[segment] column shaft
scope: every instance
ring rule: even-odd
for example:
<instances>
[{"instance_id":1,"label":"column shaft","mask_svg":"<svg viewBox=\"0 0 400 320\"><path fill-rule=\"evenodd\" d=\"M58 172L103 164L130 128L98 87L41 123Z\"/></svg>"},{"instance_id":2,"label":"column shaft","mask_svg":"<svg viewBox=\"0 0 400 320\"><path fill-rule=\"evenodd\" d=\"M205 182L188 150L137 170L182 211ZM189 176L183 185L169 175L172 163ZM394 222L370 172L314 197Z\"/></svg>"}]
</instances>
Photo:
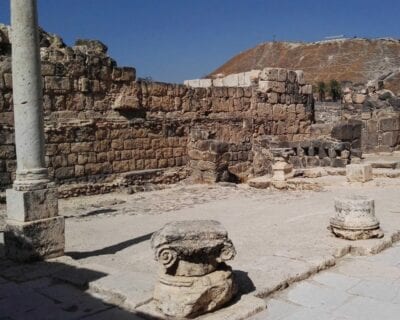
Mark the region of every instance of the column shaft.
<instances>
[{"instance_id":1,"label":"column shaft","mask_svg":"<svg viewBox=\"0 0 400 320\"><path fill-rule=\"evenodd\" d=\"M11 18L12 60L13 82L13 93L15 128L16 149L17 159L17 177L16 182L28 180L41 180L47 178L47 170L45 169L44 154L44 137L43 116L42 87L41 68L36 0L11 0Z\"/></svg>"},{"instance_id":2,"label":"column shaft","mask_svg":"<svg viewBox=\"0 0 400 320\"><path fill-rule=\"evenodd\" d=\"M44 159L44 128L43 123L42 84L36 0L11 0L12 30L11 28L12 51L13 91L17 161L17 176L13 188L6 191L7 199L7 224L4 236L6 255L11 259L18 261L26 261L56 257L63 255L65 239L64 234L64 218L58 215L58 207L57 190L54 184L49 181Z\"/></svg>"}]
</instances>

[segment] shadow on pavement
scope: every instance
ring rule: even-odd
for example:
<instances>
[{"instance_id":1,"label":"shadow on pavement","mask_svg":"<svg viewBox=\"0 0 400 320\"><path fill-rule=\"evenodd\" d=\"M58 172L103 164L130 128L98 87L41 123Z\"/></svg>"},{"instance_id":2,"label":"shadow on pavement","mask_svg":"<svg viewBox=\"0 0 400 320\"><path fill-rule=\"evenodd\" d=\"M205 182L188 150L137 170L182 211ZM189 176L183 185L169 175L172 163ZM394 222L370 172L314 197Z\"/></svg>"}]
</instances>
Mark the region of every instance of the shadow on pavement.
<instances>
[{"instance_id":1,"label":"shadow on pavement","mask_svg":"<svg viewBox=\"0 0 400 320\"><path fill-rule=\"evenodd\" d=\"M123 250L131 246L150 239L153 233L148 233L148 234L138 237L116 244L100 249L91 251L83 252L78 252L74 251L66 252L65 255L70 257L76 260L84 259L90 257L104 255L114 254L119 251Z\"/></svg>"},{"instance_id":2,"label":"shadow on pavement","mask_svg":"<svg viewBox=\"0 0 400 320\"><path fill-rule=\"evenodd\" d=\"M248 277L248 273L240 270L233 270L233 272L237 280L238 284L238 294L239 298L242 295L250 293L256 290L256 288L252 280Z\"/></svg>"},{"instance_id":3,"label":"shadow on pavement","mask_svg":"<svg viewBox=\"0 0 400 320\"><path fill-rule=\"evenodd\" d=\"M88 269L75 267L58 261L43 261L26 264L11 262L0 255L0 319L25 320L68 320L72 319L101 320L115 319L122 320L135 320L144 319L136 313L121 309L115 305L107 303L87 292L88 286L91 281L107 276L106 273ZM4 251L4 245L0 242L0 251Z\"/></svg>"}]
</instances>

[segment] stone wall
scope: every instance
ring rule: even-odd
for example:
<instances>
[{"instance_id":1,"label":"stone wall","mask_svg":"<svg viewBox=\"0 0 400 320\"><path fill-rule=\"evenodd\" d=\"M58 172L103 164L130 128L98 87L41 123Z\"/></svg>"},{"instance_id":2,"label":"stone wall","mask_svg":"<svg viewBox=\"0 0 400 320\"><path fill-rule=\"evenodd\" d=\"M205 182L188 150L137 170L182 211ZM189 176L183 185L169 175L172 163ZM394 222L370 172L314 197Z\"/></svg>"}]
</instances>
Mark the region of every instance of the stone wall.
<instances>
[{"instance_id":1,"label":"stone wall","mask_svg":"<svg viewBox=\"0 0 400 320\"><path fill-rule=\"evenodd\" d=\"M253 142L259 135L272 135L281 141L301 141L309 136L312 119L312 96L304 90L308 86L303 82L301 73L282 69L265 69L254 86L242 87L222 87L194 88L185 85L140 81L136 80L134 68L119 68L115 61L108 56L106 46L97 41L80 40L72 47L68 47L56 36L41 32L41 48L44 101L46 145L46 160L51 175L61 187L65 195L111 191L121 185L151 182L174 182L186 177L187 149L189 133L194 129L202 129L209 137L227 143L230 154L229 166L238 174L250 168L253 161ZM0 190L10 186L15 176L16 168L13 125L10 45L6 29L3 25L0 29Z\"/></svg>"},{"instance_id":2,"label":"stone wall","mask_svg":"<svg viewBox=\"0 0 400 320\"><path fill-rule=\"evenodd\" d=\"M342 101L336 102L317 102L315 105L315 118L317 125L312 125L312 132L314 127L324 128L324 130L331 130L340 122L352 121L353 123L358 122L360 125L360 149L364 152L390 152L400 150L400 97L395 95L392 91L385 89L384 85L384 81L371 81L366 85L361 85L344 88ZM344 130L344 135L348 135L348 130Z\"/></svg>"},{"instance_id":3,"label":"stone wall","mask_svg":"<svg viewBox=\"0 0 400 320\"><path fill-rule=\"evenodd\" d=\"M362 123L362 149L367 152L389 152L400 149L400 98L394 95L391 91L384 89L382 81L375 83L370 83L366 88L347 90L344 99L344 117L351 119L359 119Z\"/></svg>"},{"instance_id":4,"label":"stone wall","mask_svg":"<svg viewBox=\"0 0 400 320\"><path fill-rule=\"evenodd\" d=\"M342 114L343 106L341 102L315 102L315 122L318 123L322 124L327 123L333 123L338 122L342 120Z\"/></svg>"}]
</instances>

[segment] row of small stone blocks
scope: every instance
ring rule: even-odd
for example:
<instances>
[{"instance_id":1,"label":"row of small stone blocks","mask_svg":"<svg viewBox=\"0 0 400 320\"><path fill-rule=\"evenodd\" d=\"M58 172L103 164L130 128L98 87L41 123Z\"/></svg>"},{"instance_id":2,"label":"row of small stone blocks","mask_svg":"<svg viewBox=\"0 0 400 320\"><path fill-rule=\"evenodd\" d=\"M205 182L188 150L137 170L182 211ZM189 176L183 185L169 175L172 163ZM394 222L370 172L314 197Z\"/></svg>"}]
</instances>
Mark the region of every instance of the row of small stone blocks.
<instances>
[{"instance_id":1,"label":"row of small stone blocks","mask_svg":"<svg viewBox=\"0 0 400 320\"><path fill-rule=\"evenodd\" d=\"M54 177L58 180L77 178L89 175L96 175L100 174L107 175L113 173L121 173L138 170L168 168L183 166L187 164L187 156L181 156L165 159L135 159L96 163L87 163L83 165L74 165L62 166L55 169L51 166L49 166L49 175Z\"/></svg>"},{"instance_id":2,"label":"row of small stone blocks","mask_svg":"<svg viewBox=\"0 0 400 320\"><path fill-rule=\"evenodd\" d=\"M233 74L220 78L212 79L202 79L186 80L184 83L189 86L194 87L201 87L206 88L215 86L216 87L245 87L259 84L260 88L259 89L263 91L267 86L271 89L276 89L281 93L287 92L283 89L286 87L276 83L286 83L288 86L289 92L293 93L296 92L301 92L311 94L313 89L310 85L306 85L303 71L299 70L289 70L282 68L265 68L262 70L252 70L248 72ZM297 85L298 89L297 90L289 89L293 84ZM305 90L299 88L305 86L306 86ZM267 82L271 82L268 85Z\"/></svg>"},{"instance_id":3,"label":"row of small stone blocks","mask_svg":"<svg viewBox=\"0 0 400 320\"><path fill-rule=\"evenodd\" d=\"M331 148L315 147L311 146L312 147L301 148L303 147L294 148L295 154L299 156L305 156L303 155L312 156L317 156L321 159L327 157L334 159L338 157L339 157L343 159L348 159L350 156L350 150L346 149L341 150L337 150L333 147Z\"/></svg>"},{"instance_id":4,"label":"row of small stone blocks","mask_svg":"<svg viewBox=\"0 0 400 320\"><path fill-rule=\"evenodd\" d=\"M318 166L325 167L338 167L342 168L349 164L349 159L345 158L346 159L340 158L332 158L328 157L320 158L317 156L290 156L289 161L293 166L295 168L320 167Z\"/></svg>"},{"instance_id":5,"label":"row of small stone blocks","mask_svg":"<svg viewBox=\"0 0 400 320\"><path fill-rule=\"evenodd\" d=\"M110 82L128 82L135 81L136 77L136 72L134 68L126 67L121 68L117 67L107 68L108 75L105 77L108 81L95 79L91 79L84 76L77 77L61 76L56 75L57 65L56 63L44 63L42 65L43 87L46 92L58 92L58 93L74 91L87 93L88 92L103 92L108 90L110 86ZM13 87L12 82L12 75L11 72L0 74L0 90L5 91L12 90Z\"/></svg>"}]
</instances>

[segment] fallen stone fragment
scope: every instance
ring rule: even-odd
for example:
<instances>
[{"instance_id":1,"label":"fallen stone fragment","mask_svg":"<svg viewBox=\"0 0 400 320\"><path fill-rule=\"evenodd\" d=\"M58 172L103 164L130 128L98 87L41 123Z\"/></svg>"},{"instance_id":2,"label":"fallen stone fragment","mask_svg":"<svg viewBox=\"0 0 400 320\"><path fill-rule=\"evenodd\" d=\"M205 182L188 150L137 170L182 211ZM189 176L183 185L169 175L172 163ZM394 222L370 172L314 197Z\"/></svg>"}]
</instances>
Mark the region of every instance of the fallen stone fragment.
<instances>
[{"instance_id":1,"label":"fallen stone fragment","mask_svg":"<svg viewBox=\"0 0 400 320\"><path fill-rule=\"evenodd\" d=\"M346 166L346 176L348 181L351 182L366 182L372 180L373 178L372 166L368 164L351 164Z\"/></svg>"},{"instance_id":2,"label":"fallen stone fragment","mask_svg":"<svg viewBox=\"0 0 400 320\"><path fill-rule=\"evenodd\" d=\"M233 259L236 253L234 247L225 230L219 222L208 220L195 220L193 221L181 221L169 223L153 235L151 242L156 258L160 265L159 277L155 287L153 298L157 309L167 316L181 318L192 318L207 312L221 308L233 298L237 291L237 285L231 268L223 262Z\"/></svg>"},{"instance_id":3,"label":"fallen stone fragment","mask_svg":"<svg viewBox=\"0 0 400 320\"><path fill-rule=\"evenodd\" d=\"M283 161L278 161L272 166L273 174L272 180L277 181L285 181L290 178L294 176L293 166L290 164Z\"/></svg>"},{"instance_id":4,"label":"fallen stone fragment","mask_svg":"<svg viewBox=\"0 0 400 320\"><path fill-rule=\"evenodd\" d=\"M330 221L330 228L334 235L340 238L351 240L361 240L373 238L382 238L384 234L380 228L379 222L375 216L375 207L374 200L361 196L350 196L345 198L335 199L335 216Z\"/></svg>"}]
</instances>

